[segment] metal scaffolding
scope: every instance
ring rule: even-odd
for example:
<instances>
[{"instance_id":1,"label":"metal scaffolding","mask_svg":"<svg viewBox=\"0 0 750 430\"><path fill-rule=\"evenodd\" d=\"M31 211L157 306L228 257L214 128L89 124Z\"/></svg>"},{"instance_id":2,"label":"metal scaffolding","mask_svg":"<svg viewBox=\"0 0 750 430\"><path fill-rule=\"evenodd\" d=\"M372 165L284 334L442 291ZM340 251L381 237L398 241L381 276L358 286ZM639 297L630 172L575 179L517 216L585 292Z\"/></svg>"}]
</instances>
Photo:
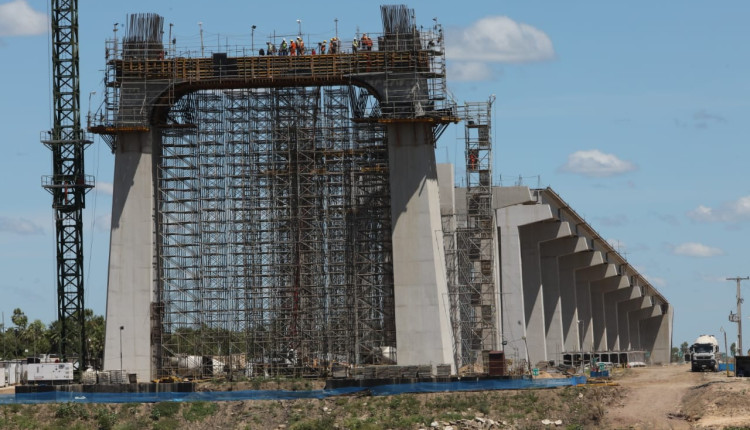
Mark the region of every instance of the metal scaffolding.
<instances>
[{"instance_id":1,"label":"metal scaffolding","mask_svg":"<svg viewBox=\"0 0 750 430\"><path fill-rule=\"evenodd\" d=\"M390 214L386 140L383 124L352 122L351 100L360 100L361 90L348 87L306 87L244 90L207 90L189 94L173 107L170 117L175 121L162 128L162 152L158 169L158 200L159 312L162 323L156 334L162 374L178 374L190 366L179 361L210 357L230 371L241 370L249 375L279 374L316 375L327 373L334 363L360 364L384 362L384 352L395 347L392 267L390 259ZM213 373L212 365L201 359L200 374Z\"/></svg>"},{"instance_id":2,"label":"metal scaffolding","mask_svg":"<svg viewBox=\"0 0 750 430\"><path fill-rule=\"evenodd\" d=\"M154 40L164 18L150 15L138 16L121 44L116 40L107 43L107 83L104 108L90 117L89 129L104 136L114 152L121 133L153 132L162 135L153 156L156 167L156 297L152 310L152 343L158 376L194 376L240 372L248 376L328 374L334 366L395 363L396 338L391 229L390 189L386 125L395 122L422 122L431 127L435 141L450 123L458 122L453 101L447 97L442 29L436 24L425 31L416 27L413 11L403 6L383 6L384 33L372 34L372 48L352 52L345 48L335 54L288 56L249 56L243 47L198 55Z\"/></svg>"},{"instance_id":3,"label":"metal scaffolding","mask_svg":"<svg viewBox=\"0 0 750 430\"><path fill-rule=\"evenodd\" d=\"M482 352L499 349L497 335L498 331L496 314L500 304L494 268L496 264L494 246L497 241L495 234L494 212L492 208L492 176L491 107L493 100L486 102L466 103L459 114L464 122L465 136L466 212L446 215L442 217L450 304L450 315L454 341L454 358L458 369L463 367L467 373L473 373L481 368L468 366L481 365L484 371Z\"/></svg>"}]
</instances>

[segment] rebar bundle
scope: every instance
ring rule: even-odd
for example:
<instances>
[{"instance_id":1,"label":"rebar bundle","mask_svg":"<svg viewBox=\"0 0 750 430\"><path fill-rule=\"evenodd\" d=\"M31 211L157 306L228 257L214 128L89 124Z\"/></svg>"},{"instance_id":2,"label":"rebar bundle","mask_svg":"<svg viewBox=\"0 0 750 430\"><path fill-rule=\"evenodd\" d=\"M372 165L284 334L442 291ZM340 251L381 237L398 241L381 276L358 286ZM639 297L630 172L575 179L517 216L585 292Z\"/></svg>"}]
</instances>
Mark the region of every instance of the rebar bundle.
<instances>
[{"instance_id":1,"label":"rebar bundle","mask_svg":"<svg viewBox=\"0 0 750 430\"><path fill-rule=\"evenodd\" d=\"M405 5L381 5L381 14L383 25L383 31L386 36L397 34L407 34L412 32L415 27L415 21L414 10L409 8Z\"/></svg>"},{"instance_id":2,"label":"rebar bundle","mask_svg":"<svg viewBox=\"0 0 750 430\"><path fill-rule=\"evenodd\" d=\"M162 41L163 33L164 17L154 13L141 13L129 15L127 28L123 39L124 51L126 55L135 56L158 57L163 50L163 45Z\"/></svg>"}]
</instances>

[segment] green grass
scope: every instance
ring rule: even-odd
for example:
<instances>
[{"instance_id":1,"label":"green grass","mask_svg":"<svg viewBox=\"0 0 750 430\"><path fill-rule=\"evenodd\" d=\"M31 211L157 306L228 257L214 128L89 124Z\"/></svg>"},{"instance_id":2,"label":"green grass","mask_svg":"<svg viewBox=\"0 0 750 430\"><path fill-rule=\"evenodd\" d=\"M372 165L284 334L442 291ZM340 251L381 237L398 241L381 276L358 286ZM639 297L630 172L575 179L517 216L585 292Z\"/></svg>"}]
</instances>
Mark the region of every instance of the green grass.
<instances>
[{"instance_id":1,"label":"green grass","mask_svg":"<svg viewBox=\"0 0 750 430\"><path fill-rule=\"evenodd\" d=\"M202 421L216 413L218 407L216 403L199 401L197 402L191 402L186 410L183 410L183 416L187 421L191 422Z\"/></svg>"},{"instance_id":2,"label":"green grass","mask_svg":"<svg viewBox=\"0 0 750 430\"><path fill-rule=\"evenodd\" d=\"M155 404L154 405L150 415L152 420L158 420L162 418L169 418L174 416L181 409L181 404L176 402L160 402Z\"/></svg>"},{"instance_id":3,"label":"green grass","mask_svg":"<svg viewBox=\"0 0 750 430\"><path fill-rule=\"evenodd\" d=\"M323 417L325 418L312 419L299 421L289 426L289 430L328 430L333 428L334 420L330 417Z\"/></svg>"},{"instance_id":4,"label":"green grass","mask_svg":"<svg viewBox=\"0 0 750 430\"><path fill-rule=\"evenodd\" d=\"M153 424L152 429L155 430L174 430L179 429L180 425L179 421L174 418L169 417L167 418L161 419Z\"/></svg>"}]
</instances>

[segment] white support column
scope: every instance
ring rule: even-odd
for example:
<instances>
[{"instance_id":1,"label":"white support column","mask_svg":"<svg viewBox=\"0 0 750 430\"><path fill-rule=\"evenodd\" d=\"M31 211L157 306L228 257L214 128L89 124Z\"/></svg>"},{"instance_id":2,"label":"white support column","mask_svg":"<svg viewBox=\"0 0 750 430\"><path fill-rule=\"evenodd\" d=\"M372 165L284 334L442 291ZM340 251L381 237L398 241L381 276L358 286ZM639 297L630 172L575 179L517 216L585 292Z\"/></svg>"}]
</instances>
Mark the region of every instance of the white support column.
<instances>
[{"instance_id":1,"label":"white support column","mask_svg":"<svg viewBox=\"0 0 750 430\"><path fill-rule=\"evenodd\" d=\"M639 349L638 329L637 325L631 325L629 317L629 313L645 308L650 307L650 302L647 302L646 298L640 295L640 287L633 288L638 291L634 294L638 296L632 299L619 302L617 303L618 324L620 343L620 350L635 350Z\"/></svg>"},{"instance_id":2,"label":"white support column","mask_svg":"<svg viewBox=\"0 0 750 430\"><path fill-rule=\"evenodd\" d=\"M582 351L582 333L579 333L579 319L576 281L577 271L583 268L602 263L601 253L588 250L586 251L563 256L559 260L560 282L562 312L563 322L564 344L564 352L578 352Z\"/></svg>"},{"instance_id":3,"label":"white support column","mask_svg":"<svg viewBox=\"0 0 750 430\"><path fill-rule=\"evenodd\" d=\"M119 135L115 159L107 299L104 370L124 370L130 373L136 373L139 381L148 381L152 379L151 328L151 305L154 294L154 192L152 157L151 153L156 132Z\"/></svg>"},{"instance_id":4,"label":"white support column","mask_svg":"<svg viewBox=\"0 0 750 430\"><path fill-rule=\"evenodd\" d=\"M518 205L497 209L496 215L499 237L501 276L502 321L497 321L498 327L502 327L502 333L507 344L504 348L510 359L512 355L517 354L516 359L524 359L528 357L524 339L527 335L526 326L526 319L524 307L523 266L522 248L519 227L531 223L554 219L548 205Z\"/></svg>"},{"instance_id":5,"label":"white support column","mask_svg":"<svg viewBox=\"0 0 750 430\"><path fill-rule=\"evenodd\" d=\"M597 352L597 345L595 341L594 312L593 312L591 292L591 283L598 280L616 275L616 269L613 264L605 263L595 265L581 269L576 272L576 292L578 307L578 320L582 322L579 327L583 331L581 335L582 341L582 349L585 351ZM600 328L603 332L603 323ZM596 252L601 256L600 252Z\"/></svg>"},{"instance_id":6,"label":"white support column","mask_svg":"<svg viewBox=\"0 0 750 430\"><path fill-rule=\"evenodd\" d=\"M545 304L547 286L543 281L543 275L545 268L542 264L543 257L542 244L547 241L572 235L568 223L556 221L545 221L526 225L519 228L521 244L524 308L527 342L531 364L549 360L546 344L546 335ZM555 290L557 284L549 288Z\"/></svg>"},{"instance_id":7,"label":"white support column","mask_svg":"<svg viewBox=\"0 0 750 430\"><path fill-rule=\"evenodd\" d=\"M602 351L616 351L619 347L617 332L617 324L616 301L612 304L605 302L605 296L606 294L626 288L629 286L628 278L620 275L608 277L591 283L592 314L594 321L594 340L597 350Z\"/></svg>"},{"instance_id":8,"label":"white support column","mask_svg":"<svg viewBox=\"0 0 750 430\"><path fill-rule=\"evenodd\" d=\"M553 360L557 363L562 363L562 353L565 349L564 344L560 271L560 257L585 251L589 248L585 239L578 236L570 236L541 243L541 252L542 282L544 286L544 298L546 333L546 345L548 359Z\"/></svg>"},{"instance_id":9,"label":"white support column","mask_svg":"<svg viewBox=\"0 0 750 430\"><path fill-rule=\"evenodd\" d=\"M390 170L395 313L397 345L397 360L399 365L453 363L453 359L444 252L435 157L429 127L418 123L388 124L388 134Z\"/></svg>"}]
</instances>

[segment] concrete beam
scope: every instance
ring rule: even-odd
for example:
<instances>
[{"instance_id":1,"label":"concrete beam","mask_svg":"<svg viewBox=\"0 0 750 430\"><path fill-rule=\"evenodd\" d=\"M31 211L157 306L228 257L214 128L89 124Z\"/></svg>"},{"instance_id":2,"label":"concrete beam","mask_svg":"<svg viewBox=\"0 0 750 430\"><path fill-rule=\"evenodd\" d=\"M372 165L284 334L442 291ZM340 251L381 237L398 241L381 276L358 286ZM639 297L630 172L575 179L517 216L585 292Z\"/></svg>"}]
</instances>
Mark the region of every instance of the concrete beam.
<instances>
[{"instance_id":1,"label":"concrete beam","mask_svg":"<svg viewBox=\"0 0 750 430\"><path fill-rule=\"evenodd\" d=\"M588 250L583 252L562 256L559 260L559 270L563 332L564 352L576 352L581 351L581 342L578 331L578 322L579 318L576 282L576 274L577 270L594 265L603 263L601 253Z\"/></svg>"},{"instance_id":2,"label":"concrete beam","mask_svg":"<svg viewBox=\"0 0 750 430\"><path fill-rule=\"evenodd\" d=\"M391 198L395 314L396 325L397 359L399 365L411 365L435 363L453 363L451 329L448 312L448 296L435 156L431 143L431 130L427 125L416 123L394 123L387 126L389 150Z\"/></svg>"},{"instance_id":3,"label":"concrete beam","mask_svg":"<svg viewBox=\"0 0 750 430\"><path fill-rule=\"evenodd\" d=\"M544 294L546 287L543 283L542 276L543 269L541 263L541 243L565 236L570 236L571 232L568 224L557 221L544 221L519 227L519 236L521 240L521 252L523 295L524 301L523 306L525 319L527 343L531 363L547 360L546 341Z\"/></svg>"},{"instance_id":4,"label":"concrete beam","mask_svg":"<svg viewBox=\"0 0 750 430\"><path fill-rule=\"evenodd\" d=\"M498 316L503 318L496 321L498 329L502 328L501 332L507 344L504 349L518 353L517 359L527 359L526 343L524 339L526 335L526 318L524 314L524 304L523 275L523 260L521 252L521 242L519 226L553 219L549 206L545 205L517 205L498 209L496 213L496 220L499 232L501 292L500 296L502 305Z\"/></svg>"},{"instance_id":5,"label":"concrete beam","mask_svg":"<svg viewBox=\"0 0 750 430\"><path fill-rule=\"evenodd\" d=\"M540 261L544 300L547 359L562 363L562 353L564 349L564 343L561 295L559 259L563 256L588 250L587 240L578 236L568 236L561 238L540 243L541 263Z\"/></svg>"}]
</instances>

